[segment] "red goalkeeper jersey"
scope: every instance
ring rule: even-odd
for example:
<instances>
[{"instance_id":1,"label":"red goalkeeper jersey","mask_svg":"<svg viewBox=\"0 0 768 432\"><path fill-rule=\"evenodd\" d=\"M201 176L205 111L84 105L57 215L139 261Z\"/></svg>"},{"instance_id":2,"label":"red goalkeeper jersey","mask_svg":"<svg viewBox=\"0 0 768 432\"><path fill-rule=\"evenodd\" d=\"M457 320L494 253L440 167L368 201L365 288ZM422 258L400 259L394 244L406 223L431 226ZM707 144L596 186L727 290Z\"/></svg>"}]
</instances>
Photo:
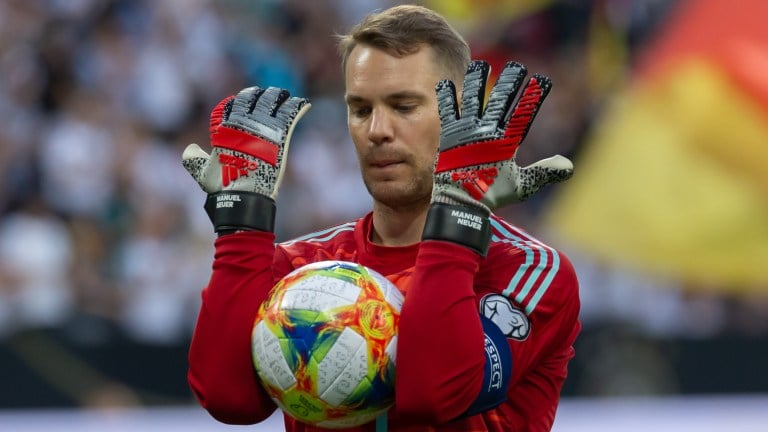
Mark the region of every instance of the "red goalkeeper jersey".
<instances>
[{"instance_id":1,"label":"red goalkeeper jersey","mask_svg":"<svg viewBox=\"0 0 768 432\"><path fill-rule=\"evenodd\" d=\"M564 255L497 217L491 216L492 239L487 256L483 258L467 248L448 242L431 240L404 247L386 247L370 243L372 214L363 218L277 245L271 232L245 232L217 238L212 277L202 295L203 301L189 353L189 383L202 406L215 418L225 423L250 424L263 421L277 409L258 381L250 356L250 335L257 310L273 285L288 272L305 264L325 260L353 261L374 269L396 284L405 296L400 319L397 353L395 406L388 413L388 426L390 431L550 431L569 362L574 355L573 344L580 329L578 283L572 265ZM505 403L475 416L462 416L480 392L485 368L484 337L479 315L489 318L505 333L512 355L511 377ZM322 430L285 417L286 431L308 432ZM355 431L375 431L374 423L351 429Z\"/></svg>"}]
</instances>

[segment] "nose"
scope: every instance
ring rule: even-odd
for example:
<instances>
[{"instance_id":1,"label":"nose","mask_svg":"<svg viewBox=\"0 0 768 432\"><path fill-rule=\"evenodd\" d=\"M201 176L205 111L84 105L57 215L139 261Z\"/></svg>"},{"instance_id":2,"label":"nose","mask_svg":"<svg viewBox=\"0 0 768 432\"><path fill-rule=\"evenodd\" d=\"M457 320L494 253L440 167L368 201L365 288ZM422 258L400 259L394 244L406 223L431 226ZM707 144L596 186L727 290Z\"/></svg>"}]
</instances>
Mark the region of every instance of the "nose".
<instances>
[{"instance_id":1,"label":"nose","mask_svg":"<svg viewBox=\"0 0 768 432\"><path fill-rule=\"evenodd\" d=\"M390 117L386 111L382 109L373 109L371 114L368 135L370 141L375 144L382 144L393 140L394 132L393 125Z\"/></svg>"}]
</instances>

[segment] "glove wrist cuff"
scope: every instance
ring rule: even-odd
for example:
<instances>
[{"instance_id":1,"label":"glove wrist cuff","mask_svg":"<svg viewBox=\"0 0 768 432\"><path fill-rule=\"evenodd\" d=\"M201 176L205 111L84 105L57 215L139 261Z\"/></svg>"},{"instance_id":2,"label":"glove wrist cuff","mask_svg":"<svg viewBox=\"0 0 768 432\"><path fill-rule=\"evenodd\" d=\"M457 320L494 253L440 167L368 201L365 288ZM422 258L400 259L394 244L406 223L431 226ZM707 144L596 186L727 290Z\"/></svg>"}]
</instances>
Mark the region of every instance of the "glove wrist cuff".
<instances>
[{"instance_id":1,"label":"glove wrist cuff","mask_svg":"<svg viewBox=\"0 0 768 432\"><path fill-rule=\"evenodd\" d=\"M252 192L242 191L223 191L209 194L204 207L214 226L214 231L219 235L241 230L256 230L270 232L274 232L276 208L275 201L264 195Z\"/></svg>"},{"instance_id":2,"label":"glove wrist cuff","mask_svg":"<svg viewBox=\"0 0 768 432\"><path fill-rule=\"evenodd\" d=\"M490 224L488 213L474 207L441 203L433 203L430 207L421 240L440 240L453 242L472 249L482 256L486 256L491 237Z\"/></svg>"}]
</instances>

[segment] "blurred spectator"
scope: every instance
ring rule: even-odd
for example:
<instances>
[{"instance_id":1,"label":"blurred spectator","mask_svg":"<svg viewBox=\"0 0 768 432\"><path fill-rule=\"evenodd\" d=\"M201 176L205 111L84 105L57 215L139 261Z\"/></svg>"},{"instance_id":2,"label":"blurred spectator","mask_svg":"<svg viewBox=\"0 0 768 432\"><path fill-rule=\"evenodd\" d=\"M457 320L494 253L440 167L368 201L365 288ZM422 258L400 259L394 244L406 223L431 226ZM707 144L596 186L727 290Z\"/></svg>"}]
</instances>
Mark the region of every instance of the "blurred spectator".
<instances>
[{"instance_id":1,"label":"blurred spectator","mask_svg":"<svg viewBox=\"0 0 768 432\"><path fill-rule=\"evenodd\" d=\"M73 244L70 232L65 225L51 210L39 196L31 195L17 208L0 221L0 331L5 332L31 327L35 328L52 327L62 324L73 312L74 301L69 273L72 260Z\"/></svg>"},{"instance_id":2,"label":"blurred spectator","mask_svg":"<svg viewBox=\"0 0 768 432\"><path fill-rule=\"evenodd\" d=\"M57 212L68 215L76 215L102 218L106 214L110 202L115 192L114 174L117 162L113 140L108 130L109 125L105 110L95 109L101 102L97 96L88 92L75 89L64 102L60 110L48 120L48 125L38 153L40 170L41 186L45 198Z\"/></svg>"},{"instance_id":3,"label":"blurred spectator","mask_svg":"<svg viewBox=\"0 0 768 432\"><path fill-rule=\"evenodd\" d=\"M120 245L116 254L115 273L118 279L123 301L119 321L130 335L141 341L153 343L168 343L186 339L190 323L189 317L196 310L194 301L199 295L199 288L190 277L202 275L194 271L194 264L187 258L199 259L183 251L184 243L175 238L179 233L177 222L181 215L179 206L163 203L140 207L130 228L130 233Z\"/></svg>"}]
</instances>

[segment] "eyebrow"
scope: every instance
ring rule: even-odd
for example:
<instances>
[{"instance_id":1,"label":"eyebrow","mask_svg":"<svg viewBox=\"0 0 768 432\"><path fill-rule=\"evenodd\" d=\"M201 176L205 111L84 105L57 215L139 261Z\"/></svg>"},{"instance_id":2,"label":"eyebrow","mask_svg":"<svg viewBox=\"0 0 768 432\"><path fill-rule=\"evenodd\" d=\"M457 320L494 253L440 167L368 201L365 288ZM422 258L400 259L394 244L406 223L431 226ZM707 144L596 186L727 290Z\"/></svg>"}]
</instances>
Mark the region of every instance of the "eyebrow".
<instances>
[{"instance_id":1,"label":"eyebrow","mask_svg":"<svg viewBox=\"0 0 768 432\"><path fill-rule=\"evenodd\" d=\"M397 92L390 94L385 97L385 100L390 101L415 100L421 101L426 98L422 93L414 91L405 90L403 91ZM365 98L357 95L353 95L348 94L344 96L347 104L366 102Z\"/></svg>"}]
</instances>

